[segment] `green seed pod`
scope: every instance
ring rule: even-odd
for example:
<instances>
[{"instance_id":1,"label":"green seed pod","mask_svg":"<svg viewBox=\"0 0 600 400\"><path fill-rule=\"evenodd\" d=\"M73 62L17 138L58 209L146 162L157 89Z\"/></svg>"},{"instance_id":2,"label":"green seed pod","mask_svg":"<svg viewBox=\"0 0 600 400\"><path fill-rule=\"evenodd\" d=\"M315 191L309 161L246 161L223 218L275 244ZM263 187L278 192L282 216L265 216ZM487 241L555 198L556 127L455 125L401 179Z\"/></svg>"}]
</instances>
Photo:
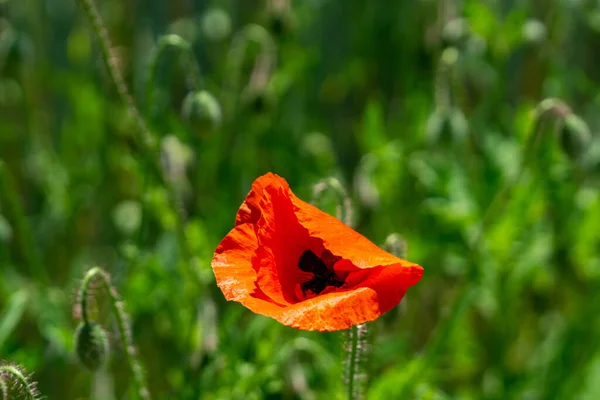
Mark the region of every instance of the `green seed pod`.
<instances>
[{"instance_id":1,"label":"green seed pod","mask_svg":"<svg viewBox=\"0 0 600 400\"><path fill-rule=\"evenodd\" d=\"M188 125L190 129L201 135L208 135L218 128L221 124L222 118L221 106L215 97L210 92L203 90L188 93L183 102L182 109L182 118Z\"/></svg>"},{"instance_id":2,"label":"green seed pod","mask_svg":"<svg viewBox=\"0 0 600 400\"><path fill-rule=\"evenodd\" d=\"M107 336L102 326L94 322L82 323L77 327L74 338L75 342L75 347L78 358L83 365L92 371L98 370L107 360L109 352L109 346Z\"/></svg>"},{"instance_id":3,"label":"green seed pod","mask_svg":"<svg viewBox=\"0 0 600 400\"><path fill-rule=\"evenodd\" d=\"M585 152L591 143L592 139L592 136L588 126L581 118L574 114L569 114L564 118L562 127L559 131L559 139L563 150L569 157L572 161L579 159Z\"/></svg>"}]
</instances>

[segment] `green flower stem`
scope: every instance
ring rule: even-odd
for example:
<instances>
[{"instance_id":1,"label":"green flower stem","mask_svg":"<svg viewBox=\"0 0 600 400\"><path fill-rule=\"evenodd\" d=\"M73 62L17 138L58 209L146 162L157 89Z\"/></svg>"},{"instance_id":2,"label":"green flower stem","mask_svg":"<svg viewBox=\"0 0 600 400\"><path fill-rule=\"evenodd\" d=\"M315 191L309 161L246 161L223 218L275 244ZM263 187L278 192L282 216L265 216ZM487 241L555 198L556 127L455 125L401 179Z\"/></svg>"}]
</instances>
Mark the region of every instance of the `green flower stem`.
<instances>
[{"instance_id":1,"label":"green flower stem","mask_svg":"<svg viewBox=\"0 0 600 400\"><path fill-rule=\"evenodd\" d=\"M129 321L118 293L115 288L111 285L109 275L99 267L94 267L88 271L82 281L80 297L82 321L86 324L90 324L90 320L88 310L88 295L91 283L97 277L101 283L102 287L110 300L111 309L115 314L121 342L125 353L127 362L140 398L146 400L150 400L150 394L148 390L130 333L131 329L129 325Z\"/></svg>"},{"instance_id":2,"label":"green flower stem","mask_svg":"<svg viewBox=\"0 0 600 400\"><path fill-rule=\"evenodd\" d=\"M110 43L108 32L105 27L97 8L92 0L76 0L83 10L91 23L94 31L100 41L102 57L108 72L117 89L119 95L125 104L127 104L140 129L138 133L144 148L152 148L156 146L156 143L137 108L134 99L130 93L117 63L118 59L114 53Z\"/></svg>"},{"instance_id":3,"label":"green flower stem","mask_svg":"<svg viewBox=\"0 0 600 400\"><path fill-rule=\"evenodd\" d=\"M184 219L181 210L180 202L172 185L160 164L160 148L139 111L118 67L114 53L111 46L107 31L93 0L76 0L86 14L92 25L94 32L100 41L103 60L122 100L128 107L138 126L138 134L136 138L142 150L142 154L160 184L167 189L169 204L174 213L175 219L175 228L181 255L184 260L181 273L185 281L198 283L199 279L191 263L192 253L187 243L185 232ZM190 285L185 284L184 296L190 296Z\"/></svg>"},{"instance_id":4,"label":"green flower stem","mask_svg":"<svg viewBox=\"0 0 600 400\"><path fill-rule=\"evenodd\" d=\"M8 388L4 378L7 376L12 376L16 380L20 387L25 393L27 399L31 400L35 400L40 398L34 383L30 382L26 375L17 367L13 365L8 364L0 365L0 386L2 386L1 391L4 399L8 399Z\"/></svg>"},{"instance_id":5,"label":"green flower stem","mask_svg":"<svg viewBox=\"0 0 600 400\"><path fill-rule=\"evenodd\" d=\"M353 326L345 332L345 348L347 352L344 372L345 392L348 399L355 399L362 398L365 388L365 379L361 379L361 367L360 362L363 361L366 355L366 340L368 333L368 325L365 323ZM337 218L352 228L353 222L352 204L347 192L339 180L335 178L330 177L316 184L313 188L312 204L317 204L321 200L324 193L328 190L333 190L338 197L338 203L336 211Z\"/></svg>"},{"instance_id":6,"label":"green flower stem","mask_svg":"<svg viewBox=\"0 0 600 400\"><path fill-rule=\"evenodd\" d=\"M8 211L8 215L12 215L12 217L22 256L29 267L29 272L41 280L45 283L49 283L50 279L48 273L43 266L40 253L35 241L31 227L27 219L21 202L19 198L16 185L7 165L0 159L0 194L3 194Z\"/></svg>"},{"instance_id":7,"label":"green flower stem","mask_svg":"<svg viewBox=\"0 0 600 400\"><path fill-rule=\"evenodd\" d=\"M359 343L358 326L353 326L347 332L348 336L347 340L350 345L347 356L346 365L346 375L347 379L346 390L347 399L351 400L356 398L355 395L355 386L357 371L357 361L359 349Z\"/></svg>"}]
</instances>

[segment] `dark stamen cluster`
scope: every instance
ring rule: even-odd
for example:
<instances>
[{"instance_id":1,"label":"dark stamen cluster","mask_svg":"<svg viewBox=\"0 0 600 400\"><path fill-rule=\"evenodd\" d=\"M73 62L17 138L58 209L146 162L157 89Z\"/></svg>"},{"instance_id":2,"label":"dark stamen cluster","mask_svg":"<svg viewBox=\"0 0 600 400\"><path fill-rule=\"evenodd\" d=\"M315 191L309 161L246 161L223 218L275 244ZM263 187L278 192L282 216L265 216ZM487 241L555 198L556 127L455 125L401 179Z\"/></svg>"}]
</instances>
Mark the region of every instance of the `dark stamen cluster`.
<instances>
[{"instance_id":1,"label":"dark stamen cluster","mask_svg":"<svg viewBox=\"0 0 600 400\"><path fill-rule=\"evenodd\" d=\"M333 269L334 264L341 259L341 257L335 256L328 250L324 250L320 259L315 253L310 250L304 251L299 260L298 265L299 269L305 272L313 273L314 275L311 279L301 284L301 288L304 294L308 291L316 294L320 293L328 286L340 287L345 283L337 278Z\"/></svg>"}]
</instances>

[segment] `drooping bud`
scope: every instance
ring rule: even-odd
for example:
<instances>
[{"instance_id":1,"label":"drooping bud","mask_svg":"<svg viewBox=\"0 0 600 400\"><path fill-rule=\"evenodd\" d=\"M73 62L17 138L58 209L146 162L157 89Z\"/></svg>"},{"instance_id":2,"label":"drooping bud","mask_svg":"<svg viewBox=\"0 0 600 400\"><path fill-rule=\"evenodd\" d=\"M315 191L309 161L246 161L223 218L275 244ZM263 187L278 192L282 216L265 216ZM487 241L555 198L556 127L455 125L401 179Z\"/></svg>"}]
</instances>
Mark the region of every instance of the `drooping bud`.
<instances>
[{"instance_id":1,"label":"drooping bud","mask_svg":"<svg viewBox=\"0 0 600 400\"><path fill-rule=\"evenodd\" d=\"M182 117L193 131L203 136L211 133L219 127L222 121L222 114L220 105L216 98L209 92L205 90L202 90L188 93L183 102L182 109Z\"/></svg>"},{"instance_id":2,"label":"drooping bud","mask_svg":"<svg viewBox=\"0 0 600 400\"><path fill-rule=\"evenodd\" d=\"M75 342L75 348L77 356L80 362L91 371L95 371L102 367L108 358L109 350L109 346L107 336L102 326L94 322L82 323L77 327L74 338Z\"/></svg>"}]
</instances>

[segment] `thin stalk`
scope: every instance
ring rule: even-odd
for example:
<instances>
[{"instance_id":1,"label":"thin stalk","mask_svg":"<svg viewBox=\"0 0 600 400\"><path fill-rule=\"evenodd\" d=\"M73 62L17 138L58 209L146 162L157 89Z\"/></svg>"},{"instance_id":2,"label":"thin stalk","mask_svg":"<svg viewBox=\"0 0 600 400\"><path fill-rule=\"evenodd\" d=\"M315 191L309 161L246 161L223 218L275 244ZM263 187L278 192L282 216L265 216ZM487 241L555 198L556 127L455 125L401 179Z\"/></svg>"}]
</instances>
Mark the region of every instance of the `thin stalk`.
<instances>
[{"instance_id":1,"label":"thin stalk","mask_svg":"<svg viewBox=\"0 0 600 400\"><path fill-rule=\"evenodd\" d=\"M357 326L353 326L347 331L348 337L348 341L350 345L347 356L347 369L346 373L347 379L346 391L347 399L351 400L355 398L355 380L357 365L357 360L359 347L358 328Z\"/></svg>"},{"instance_id":2,"label":"thin stalk","mask_svg":"<svg viewBox=\"0 0 600 400\"><path fill-rule=\"evenodd\" d=\"M88 295L91 283L95 278L99 279L106 294L109 298L112 311L115 315L121 342L125 353L127 362L140 398L146 400L150 400L150 394L145 382L140 364L130 332L129 321L118 293L111 284L109 275L99 267L94 267L87 272L82 282L80 298L81 306L82 319L85 324L90 324L88 309Z\"/></svg>"},{"instance_id":3,"label":"thin stalk","mask_svg":"<svg viewBox=\"0 0 600 400\"><path fill-rule=\"evenodd\" d=\"M344 379L347 398L353 400L362 398L365 391L365 383L366 379L361 379L360 363L366 357L367 345L366 341L368 334L368 325L365 323L353 326L345 332L345 349L347 353L345 361ZM338 203L336 211L337 218L352 228L353 209L351 200L342 184L336 178L330 177L316 184L313 188L312 204L316 204L320 201L324 193L328 190L333 190L338 197Z\"/></svg>"},{"instance_id":4,"label":"thin stalk","mask_svg":"<svg viewBox=\"0 0 600 400\"><path fill-rule=\"evenodd\" d=\"M96 36L100 39L102 57L111 78L122 100L128 107L138 126L138 136L135 137L142 150L141 154L146 160L159 183L167 189L169 204L174 213L175 219L175 228L181 255L184 261L182 265L182 276L186 282L199 282L191 264L192 253L187 243L184 224L184 218L179 200L173 187L160 163L160 149L155 138L150 131L144 119L139 111L122 75L109 39L108 32L96 7L93 0L76 0L89 18ZM184 296L190 296L189 289L184 290ZM186 289L190 286L186 284Z\"/></svg>"}]
</instances>

